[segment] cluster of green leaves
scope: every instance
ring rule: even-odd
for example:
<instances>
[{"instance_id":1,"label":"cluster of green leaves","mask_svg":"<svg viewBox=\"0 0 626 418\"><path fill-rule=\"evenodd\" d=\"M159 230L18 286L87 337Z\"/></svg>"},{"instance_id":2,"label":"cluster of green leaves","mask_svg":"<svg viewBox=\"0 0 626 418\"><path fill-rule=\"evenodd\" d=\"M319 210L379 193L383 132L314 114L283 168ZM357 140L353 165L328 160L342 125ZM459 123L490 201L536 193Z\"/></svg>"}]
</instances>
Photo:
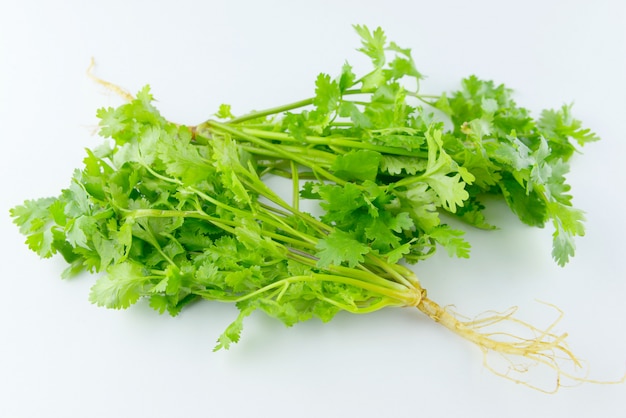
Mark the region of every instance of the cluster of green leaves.
<instances>
[{"instance_id":1,"label":"cluster of green leaves","mask_svg":"<svg viewBox=\"0 0 626 418\"><path fill-rule=\"evenodd\" d=\"M415 66L410 51L388 41L380 28L373 31L364 26L355 26L362 41L361 51L371 59L373 70L358 78L347 62L337 77L321 74L315 79L315 97L278 108L276 112L257 112L227 120L228 130L237 140L249 143L248 151L263 157L266 170L290 177L285 163L295 160L305 169L298 177L314 179L302 191L302 197L322 200L323 220L382 253L388 253L393 260L400 253L411 263L432 255L438 244L452 254L467 258L470 245L463 240L463 231L445 225L440 215L445 213L479 228L492 228L483 215L485 195L501 196L525 224L540 227L551 221L554 227L553 259L563 266L575 252L574 236L584 235L583 213L573 207L565 177L569 169L568 161L577 148L598 138L573 117L569 104L556 110L544 110L537 119L512 99L512 92L504 86L472 76L462 80L460 90L447 94L421 96L419 89L422 76ZM198 131L210 137L210 130L221 130L219 123L208 121Z\"/></svg>"},{"instance_id":2,"label":"cluster of green leaves","mask_svg":"<svg viewBox=\"0 0 626 418\"><path fill-rule=\"evenodd\" d=\"M90 300L97 305L118 309L128 307L144 297L156 311L177 315L184 306L199 298L236 303L241 313L220 338L217 348L226 347L239 338L244 317L257 308L289 325L315 316L327 322L340 310L364 312L390 305L404 305L412 298L411 273L375 257L364 260L368 248L353 247L354 240L287 204L263 183L258 174L255 160L228 135L214 135L210 144L197 144L190 129L166 121L153 106L151 93L145 87L132 102L119 107L100 110L101 134L113 140L88 153L82 169L75 172L70 185L57 197L27 201L11 210L14 221L26 236L29 247L45 259L59 252L69 264L64 276L69 277L83 270L102 273L91 289Z\"/></svg>"},{"instance_id":3,"label":"cluster of green leaves","mask_svg":"<svg viewBox=\"0 0 626 418\"><path fill-rule=\"evenodd\" d=\"M370 57L373 69L359 78L347 62L336 79L321 73L316 80L314 97L235 118L228 105L221 105L216 119L194 127L177 126L159 115L147 86L128 104L98 111L102 136L109 139L100 147L88 151L82 168L75 171L70 186L57 197L30 200L10 211L29 247L43 257L61 254L68 263L65 278L84 270L101 274L91 289L90 301L109 308L126 308L144 297L157 312L175 315L187 304L200 298L237 304L241 314L220 337L217 349L238 341L244 318L258 308L289 325L315 317L327 322L340 310L363 314L387 306L417 305L423 292L413 273L400 262L416 262L433 254L440 245L451 255L469 257L469 244L463 238L463 231L449 226L441 215L450 215L479 228L491 228L483 214L482 196L500 194L524 223L541 227L550 220L555 226L553 258L562 266L574 252L573 237L584 233L582 212L573 208L565 178L574 147L598 139L571 116L570 106L542 112L537 120L512 100L510 90L472 76L462 81L461 89L448 95L426 96L419 93L421 77L408 50L386 40L383 30L355 26L363 44L359 50ZM291 178L292 202L285 202L264 180L269 173ZM318 218L300 210L300 199L318 199L322 213Z\"/></svg>"},{"instance_id":4,"label":"cluster of green leaves","mask_svg":"<svg viewBox=\"0 0 626 418\"><path fill-rule=\"evenodd\" d=\"M574 143L581 145L600 139L587 129L583 129L580 122L571 116L571 106L566 105L557 110L544 110L537 119L533 119L527 110L516 105L511 96L511 92L502 85L495 86L493 82L480 80L473 76L463 80L461 90L454 93L449 99L444 95L436 102L437 107L449 115L454 124L454 131L445 136L446 145L455 160L462 164L476 176L475 187L468 189L476 202L480 193L502 194L511 208L525 224L541 227L551 220L555 230L554 234L553 257L560 265L564 265L575 252L574 236L584 235L583 212L572 207L572 198L569 192L570 186L565 183L565 176L569 170L568 161L576 150Z\"/></svg>"}]
</instances>

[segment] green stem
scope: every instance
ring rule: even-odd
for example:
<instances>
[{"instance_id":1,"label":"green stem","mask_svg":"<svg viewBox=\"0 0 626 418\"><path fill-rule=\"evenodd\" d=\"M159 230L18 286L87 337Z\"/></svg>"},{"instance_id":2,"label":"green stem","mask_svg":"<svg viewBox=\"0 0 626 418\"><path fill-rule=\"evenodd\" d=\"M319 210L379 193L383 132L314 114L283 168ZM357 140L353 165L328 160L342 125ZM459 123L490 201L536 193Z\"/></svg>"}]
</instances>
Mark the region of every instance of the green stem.
<instances>
[{"instance_id":1,"label":"green stem","mask_svg":"<svg viewBox=\"0 0 626 418\"><path fill-rule=\"evenodd\" d=\"M424 182L427 177L428 177L425 172L424 174L417 176L413 175L409 176L407 176L395 182L394 187L395 188L401 187L405 187L416 183Z\"/></svg>"},{"instance_id":2,"label":"green stem","mask_svg":"<svg viewBox=\"0 0 626 418\"><path fill-rule=\"evenodd\" d=\"M308 275L293 276L273 282L261 288L242 296L234 296L230 301L237 303L253 298L275 289L284 287L296 282L332 282L354 286L374 293L390 299L389 305L394 304L398 306L413 306L417 304L421 295L421 289L407 288L397 291L374 284L349 277L329 274L312 273ZM196 292L199 296L203 296L205 293L201 290ZM210 297L210 293L205 294ZM221 299L226 301L226 298Z\"/></svg>"},{"instance_id":3,"label":"green stem","mask_svg":"<svg viewBox=\"0 0 626 418\"><path fill-rule=\"evenodd\" d=\"M391 147L382 145L378 145L366 142L358 138L350 139L346 137L335 137L331 136L327 137L309 136L302 138L308 143L318 145L337 146L358 149L366 149L392 155L397 155L423 158L425 153L418 151L412 151L396 147ZM284 142L298 142L298 140L287 133L281 132L276 132L259 129L255 129L244 127L241 131L255 136L259 138L283 141Z\"/></svg>"},{"instance_id":4,"label":"green stem","mask_svg":"<svg viewBox=\"0 0 626 418\"><path fill-rule=\"evenodd\" d=\"M407 287L411 288L415 286L411 285L406 285L385 279L367 270L361 270L357 268L352 268L339 265L332 265L325 268L328 272L342 276L350 277L369 283L386 288L402 292L406 291ZM317 268L317 258L310 257L306 255L295 252L290 252L288 256L296 261L297 261L312 268Z\"/></svg>"},{"instance_id":5,"label":"green stem","mask_svg":"<svg viewBox=\"0 0 626 418\"><path fill-rule=\"evenodd\" d=\"M299 212L299 204L300 200L299 195L300 192L299 175L297 167L294 161L291 161L290 164L291 168L292 186L292 206L295 212Z\"/></svg>"},{"instance_id":6,"label":"green stem","mask_svg":"<svg viewBox=\"0 0 626 418\"><path fill-rule=\"evenodd\" d=\"M254 111L244 115L226 121L229 125L235 124L239 124L243 122L281 113L300 108L312 105L314 103L315 97L311 97L306 99L305 99L279 106L274 107L258 111ZM353 90L347 90L343 92L343 96L348 95L366 93L359 89L355 89Z\"/></svg>"},{"instance_id":7,"label":"green stem","mask_svg":"<svg viewBox=\"0 0 626 418\"><path fill-rule=\"evenodd\" d=\"M240 129L234 128L228 125L214 121L207 121L206 123L207 127L212 128L217 131L225 132L260 146L266 149L274 150L283 157L294 161L299 164L310 167L315 172L329 180L341 185L346 185L346 181L335 176L325 169L316 164L312 164L305 158L299 155L267 142L260 138L244 132Z\"/></svg>"},{"instance_id":8,"label":"green stem","mask_svg":"<svg viewBox=\"0 0 626 418\"><path fill-rule=\"evenodd\" d=\"M314 98L308 98L303 100L302 100L271 108L259 111L255 111L242 116L231 119L226 122L229 124L238 124L250 120L256 119L267 116L282 113L291 110L299 108L308 106L313 104Z\"/></svg>"},{"instance_id":9,"label":"green stem","mask_svg":"<svg viewBox=\"0 0 626 418\"><path fill-rule=\"evenodd\" d=\"M377 266L383 269L387 273L395 280L399 283L409 287L413 284L401 274L398 271L394 270L390 264L370 253L366 255L367 259Z\"/></svg>"},{"instance_id":10,"label":"green stem","mask_svg":"<svg viewBox=\"0 0 626 418\"><path fill-rule=\"evenodd\" d=\"M275 147L280 147L286 151L299 154L307 161L306 167L313 165L324 167L331 167L336 158L336 154L309 147L304 147L300 145L291 146L282 144L274 144ZM283 154L272 149L266 149L244 143L238 145L244 150L251 154L271 159L280 164L282 159L283 166L286 161L292 162L286 159ZM291 178L291 176L286 176L287 178Z\"/></svg>"}]
</instances>

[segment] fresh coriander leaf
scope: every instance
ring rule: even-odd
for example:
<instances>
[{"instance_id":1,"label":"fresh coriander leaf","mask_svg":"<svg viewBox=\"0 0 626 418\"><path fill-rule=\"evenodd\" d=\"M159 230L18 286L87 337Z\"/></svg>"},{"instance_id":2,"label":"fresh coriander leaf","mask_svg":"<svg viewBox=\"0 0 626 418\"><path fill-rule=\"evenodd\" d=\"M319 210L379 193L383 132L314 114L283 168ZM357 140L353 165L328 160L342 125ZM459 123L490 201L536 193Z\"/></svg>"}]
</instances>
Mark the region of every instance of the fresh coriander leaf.
<instances>
[{"instance_id":1,"label":"fresh coriander leaf","mask_svg":"<svg viewBox=\"0 0 626 418\"><path fill-rule=\"evenodd\" d=\"M527 192L526 188L521 185L514 179L506 176L499 184L501 188L503 195L512 211L526 224L531 226L544 227L548 215L546 205L543 199L535 192Z\"/></svg>"},{"instance_id":2,"label":"fresh coriander leaf","mask_svg":"<svg viewBox=\"0 0 626 418\"><path fill-rule=\"evenodd\" d=\"M553 248L552 255L555 260L560 266L564 266L575 253L575 249L574 236L584 236L585 232L583 223L584 219L584 213L577 209L555 202L551 202L548 206L548 210L552 215L555 231L553 234Z\"/></svg>"},{"instance_id":3,"label":"fresh coriander leaf","mask_svg":"<svg viewBox=\"0 0 626 418\"><path fill-rule=\"evenodd\" d=\"M373 151L364 149L360 150L354 150L342 155L338 155L331 168L338 177L348 181L374 181L378 173L381 157L380 153Z\"/></svg>"},{"instance_id":4,"label":"fresh coriander leaf","mask_svg":"<svg viewBox=\"0 0 626 418\"><path fill-rule=\"evenodd\" d=\"M356 239L350 234L337 229L335 230L325 238L321 239L316 246L318 250L316 256L320 259L317 263L317 267L327 267L331 265L340 265L345 262L349 267L353 267L364 261L364 255L370 251L370 248Z\"/></svg>"},{"instance_id":5,"label":"fresh coriander leaf","mask_svg":"<svg viewBox=\"0 0 626 418\"><path fill-rule=\"evenodd\" d=\"M315 99L312 101L319 111L326 114L337 110L339 103L341 93L339 84L336 82L331 80L330 76L326 74L319 74L316 80Z\"/></svg>"},{"instance_id":6,"label":"fresh coriander leaf","mask_svg":"<svg viewBox=\"0 0 626 418\"><path fill-rule=\"evenodd\" d=\"M563 106L558 110L543 110L537 124L541 131L549 137L549 138L563 147L562 156L566 158L570 156L574 149L568 142L570 138L575 140L581 147L589 142L599 141L599 137L589 129L583 128L581 121L574 118L571 113L572 104Z\"/></svg>"},{"instance_id":7,"label":"fresh coriander leaf","mask_svg":"<svg viewBox=\"0 0 626 418\"><path fill-rule=\"evenodd\" d=\"M82 215L71 220L66 227L66 238L69 244L75 247L83 247L88 249L90 248L88 244L89 238L96 232L96 221L93 217Z\"/></svg>"},{"instance_id":8,"label":"fresh coriander leaf","mask_svg":"<svg viewBox=\"0 0 626 418\"><path fill-rule=\"evenodd\" d=\"M356 127L366 129L371 127L372 123L368 117L353 103L349 101L342 101L339 107L339 115L343 117L349 117Z\"/></svg>"},{"instance_id":9,"label":"fresh coriander leaf","mask_svg":"<svg viewBox=\"0 0 626 418\"><path fill-rule=\"evenodd\" d=\"M231 105L227 104L220 104L218 112L216 112L215 116L221 119L226 119L226 120L234 118L234 116L231 112Z\"/></svg>"},{"instance_id":10,"label":"fresh coriander leaf","mask_svg":"<svg viewBox=\"0 0 626 418\"><path fill-rule=\"evenodd\" d=\"M376 28L374 31L370 31L365 25L353 25L354 29L361 38L362 46L359 50L371 58L375 67L382 67L386 61L385 51L386 41L386 37L383 31L380 27Z\"/></svg>"},{"instance_id":11,"label":"fresh coriander leaf","mask_svg":"<svg viewBox=\"0 0 626 418\"><path fill-rule=\"evenodd\" d=\"M455 256L461 258L469 258L470 244L462 238L465 232L453 229L446 225L440 225L429 231L428 235L433 238L444 247L450 256Z\"/></svg>"},{"instance_id":12,"label":"fresh coriander leaf","mask_svg":"<svg viewBox=\"0 0 626 418\"><path fill-rule=\"evenodd\" d=\"M353 86L355 82L356 77L352 70L352 66L346 62L343 66L338 85L341 94Z\"/></svg>"},{"instance_id":13,"label":"fresh coriander leaf","mask_svg":"<svg viewBox=\"0 0 626 418\"><path fill-rule=\"evenodd\" d=\"M107 275L100 277L92 287L90 293L89 298L92 303L109 308L120 309L124 309L137 302L143 291L143 285L147 279L143 269L139 264L128 262L112 266L107 270Z\"/></svg>"},{"instance_id":14,"label":"fresh coriander leaf","mask_svg":"<svg viewBox=\"0 0 626 418\"><path fill-rule=\"evenodd\" d=\"M232 322L220 336L218 339L217 344L212 351L217 351L221 349L229 349L231 344L236 343L239 341L241 333L243 329L243 322L245 318L251 314L254 310L254 308L251 307L241 310L236 320Z\"/></svg>"},{"instance_id":15,"label":"fresh coriander leaf","mask_svg":"<svg viewBox=\"0 0 626 418\"><path fill-rule=\"evenodd\" d=\"M389 263L397 263L408 254L410 253L411 249L411 244L415 241L412 240L399 246L398 246L390 251L385 255Z\"/></svg>"},{"instance_id":16,"label":"fresh coriander leaf","mask_svg":"<svg viewBox=\"0 0 626 418\"><path fill-rule=\"evenodd\" d=\"M56 198L40 198L42 199L31 200L27 200L21 205L16 206L10 210L10 215L14 218L13 222L18 226L21 233L26 234L40 230L42 226L42 219L47 219L49 208L58 201Z\"/></svg>"},{"instance_id":17,"label":"fresh coriander leaf","mask_svg":"<svg viewBox=\"0 0 626 418\"><path fill-rule=\"evenodd\" d=\"M427 161L418 158L412 157L389 155L382 155L380 163L380 169L381 171L391 175L398 175L403 174L410 175L414 175L419 172L425 171L427 167Z\"/></svg>"}]
</instances>

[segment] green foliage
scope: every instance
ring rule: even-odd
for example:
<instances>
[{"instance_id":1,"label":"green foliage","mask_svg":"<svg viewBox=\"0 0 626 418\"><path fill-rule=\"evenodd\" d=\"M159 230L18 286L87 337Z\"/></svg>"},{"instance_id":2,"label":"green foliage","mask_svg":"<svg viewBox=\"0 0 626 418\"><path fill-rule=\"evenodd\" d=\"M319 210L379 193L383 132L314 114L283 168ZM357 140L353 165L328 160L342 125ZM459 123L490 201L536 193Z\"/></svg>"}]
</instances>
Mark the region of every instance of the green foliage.
<instances>
[{"instance_id":1,"label":"green foliage","mask_svg":"<svg viewBox=\"0 0 626 418\"><path fill-rule=\"evenodd\" d=\"M315 317L327 322L340 310L359 313L415 303L417 280L400 262L418 263L442 247L452 256L468 258L470 246L462 230L450 228L441 215L449 215L475 227L492 229L483 213L483 196L492 195L502 197L522 222L535 227L554 226L553 257L562 266L574 255L574 237L584 235L583 213L573 207L566 176L575 147L599 139L571 115L571 106L543 111L537 120L513 101L510 89L472 76L462 80L460 90L434 97L419 95L421 76L408 50L388 41L383 31L355 25L362 51L372 62L372 71L358 77L346 62L336 78L321 73L316 79L313 98L235 118L228 105L221 105L215 116L224 122L210 121L192 128L166 121L154 106L149 87L142 89L134 100L118 108L99 109L100 135L110 139L95 150L88 150L82 166L57 197L28 200L10 211L29 248L44 258L60 253L69 264L65 278L85 270L100 274L88 297L95 305L122 310L144 298L156 312L176 315L193 300L204 299L235 303L241 313L219 338L215 349L226 348L240 339L244 318L259 309L289 325ZM292 179L293 201L287 203L263 180L271 173ZM317 218L299 210L301 199L318 199L323 213ZM432 107L442 111L448 120L437 119L429 111Z\"/></svg>"}]
</instances>

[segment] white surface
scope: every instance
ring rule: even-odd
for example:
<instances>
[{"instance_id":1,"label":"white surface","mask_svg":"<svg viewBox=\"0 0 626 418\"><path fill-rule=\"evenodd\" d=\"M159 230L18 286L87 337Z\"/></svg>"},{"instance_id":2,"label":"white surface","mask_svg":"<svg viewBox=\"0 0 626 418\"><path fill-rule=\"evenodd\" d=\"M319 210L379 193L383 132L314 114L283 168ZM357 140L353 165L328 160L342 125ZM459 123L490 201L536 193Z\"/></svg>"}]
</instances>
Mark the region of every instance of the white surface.
<instances>
[{"instance_id":1,"label":"white surface","mask_svg":"<svg viewBox=\"0 0 626 418\"><path fill-rule=\"evenodd\" d=\"M206 303L193 306L176 319L157 315L142 303L124 312L99 309L86 301L93 277L61 282L62 261L43 261L27 250L6 212L24 199L57 194L83 158L83 148L99 144L93 133L96 108L120 104L119 98L88 80L84 73L92 55L97 61L96 74L134 91L149 82L165 116L184 123L197 124L227 101L240 113L310 96L317 72L337 73L346 58L356 66L363 65L350 24L382 25L391 40L413 49L419 69L430 77L423 83L423 92L455 88L460 78L473 73L505 83L518 91L517 102L535 111L575 101L575 114L604 139L573 160L571 180L576 205L587 211L587 237L578 240L578 254L566 268L558 268L549 258L551 230L529 230L501 211L492 211L502 231L469 234L474 250L470 261L450 260L442 254L416 268L432 298L470 315L518 304L524 317L546 324L554 315L534 299L555 303L567 313L557 330L569 332L571 348L590 363L593 378L613 379L626 370L626 287L624 193L626 89L626 3L619 1L365 1L221 1L3 1L0 6L0 124L2 128L0 234L0 417L122 417L215 416L312 416L626 417L626 386L585 385L547 396L494 376L483 367L479 350L416 312L392 309L364 316L340 315L329 324L307 323L288 329L258 313L247 322L241 343L228 352L211 353L214 340L235 315L233 307Z\"/></svg>"}]
</instances>

